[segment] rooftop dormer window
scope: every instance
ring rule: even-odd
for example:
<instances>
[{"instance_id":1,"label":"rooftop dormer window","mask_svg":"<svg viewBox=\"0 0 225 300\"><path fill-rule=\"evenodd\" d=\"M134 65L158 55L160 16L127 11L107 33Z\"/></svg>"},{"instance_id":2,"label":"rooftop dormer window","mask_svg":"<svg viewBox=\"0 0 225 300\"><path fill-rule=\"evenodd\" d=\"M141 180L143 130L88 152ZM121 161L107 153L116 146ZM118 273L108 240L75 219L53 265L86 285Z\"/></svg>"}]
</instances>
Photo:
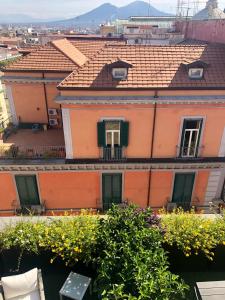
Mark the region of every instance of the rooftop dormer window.
<instances>
[{"instance_id":1,"label":"rooftop dormer window","mask_svg":"<svg viewBox=\"0 0 225 300\"><path fill-rule=\"evenodd\" d=\"M185 67L187 71L188 75L189 78L192 79L198 80L199 79L203 79L204 75L204 73L205 69L209 66L208 63L205 62L201 60L188 59L190 60L186 60L182 63Z\"/></svg>"},{"instance_id":2,"label":"rooftop dormer window","mask_svg":"<svg viewBox=\"0 0 225 300\"><path fill-rule=\"evenodd\" d=\"M189 68L188 73L190 79L202 79L203 77L203 73L204 69L202 68Z\"/></svg>"},{"instance_id":3,"label":"rooftop dormer window","mask_svg":"<svg viewBox=\"0 0 225 300\"><path fill-rule=\"evenodd\" d=\"M132 65L129 63L125 61L120 59L121 58L117 58L117 59L109 64L108 65L109 72L111 72L112 76L113 79L118 80L126 80L128 75L128 72L129 68L132 68Z\"/></svg>"},{"instance_id":4,"label":"rooftop dormer window","mask_svg":"<svg viewBox=\"0 0 225 300\"><path fill-rule=\"evenodd\" d=\"M127 68L113 68L112 71L112 75L114 79L118 79L123 80L127 78Z\"/></svg>"}]
</instances>

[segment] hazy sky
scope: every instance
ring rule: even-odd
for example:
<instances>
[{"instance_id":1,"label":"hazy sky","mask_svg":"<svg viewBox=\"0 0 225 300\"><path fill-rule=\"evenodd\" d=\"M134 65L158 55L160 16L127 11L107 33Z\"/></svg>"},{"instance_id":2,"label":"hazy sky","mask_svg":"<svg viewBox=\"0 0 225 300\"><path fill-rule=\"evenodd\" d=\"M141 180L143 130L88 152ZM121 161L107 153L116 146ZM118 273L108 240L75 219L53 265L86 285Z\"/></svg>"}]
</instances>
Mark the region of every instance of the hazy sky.
<instances>
[{"instance_id":1,"label":"hazy sky","mask_svg":"<svg viewBox=\"0 0 225 300\"><path fill-rule=\"evenodd\" d=\"M53 18L62 17L66 18L82 14L104 3L109 2L117 6L123 6L133 1L131 0L0 0L0 14L11 14L13 13L26 14L36 18ZM164 11L171 12L175 12L176 8L177 0L150 0L150 3L157 8ZM225 0L219 0L219 7L224 9L225 5ZM206 0L200 0L200 2L206 2ZM144 0L147 2L149 0ZM194 0L189 1L193 2Z\"/></svg>"}]
</instances>

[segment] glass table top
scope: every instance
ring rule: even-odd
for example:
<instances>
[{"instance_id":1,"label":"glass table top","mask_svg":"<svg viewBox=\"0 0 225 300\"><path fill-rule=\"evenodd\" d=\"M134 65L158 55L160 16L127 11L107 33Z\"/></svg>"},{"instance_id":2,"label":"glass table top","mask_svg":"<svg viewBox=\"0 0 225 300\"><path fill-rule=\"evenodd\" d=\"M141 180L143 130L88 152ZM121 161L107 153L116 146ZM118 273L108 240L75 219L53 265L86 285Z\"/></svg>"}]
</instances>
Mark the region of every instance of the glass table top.
<instances>
[{"instance_id":1,"label":"glass table top","mask_svg":"<svg viewBox=\"0 0 225 300\"><path fill-rule=\"evenodd\" d=\"M71 272L67 278L64 284L59 293L61 294L59 295L65 296L71 299L78 300L82 300L91 282L91 278L72 272Z\"/></svg>"}]
</instances>

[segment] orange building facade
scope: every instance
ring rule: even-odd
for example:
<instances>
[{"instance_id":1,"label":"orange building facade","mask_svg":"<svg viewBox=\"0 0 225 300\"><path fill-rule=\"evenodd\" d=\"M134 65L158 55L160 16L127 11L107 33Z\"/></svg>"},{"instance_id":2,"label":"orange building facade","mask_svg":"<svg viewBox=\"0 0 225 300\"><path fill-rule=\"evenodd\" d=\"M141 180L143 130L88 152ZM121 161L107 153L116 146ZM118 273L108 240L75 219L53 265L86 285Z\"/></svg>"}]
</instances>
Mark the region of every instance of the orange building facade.
<instances>
[{"instance_id":1,"label":"orange building facade","mask_svg":"<svg viewBox=\"0 0 225 300\"><path fill-rule=\"evenodd\" d=\"M12 133L1 143L0 186L1 193L0 215L12 214L22 207L42 207L45 213L86 208L106 210L114 203L129 202L144 207L150 206L156 209L170 205L188 208L193 205L207 209L213 199L223 199L224 193L225 163L225 68L225 49L221 46L208 45L170 46L131 46L120 44L80 42L72 42L68 47L68 41L46 46L23 58L5 69L4 81L7 88L9 103L13 122L17 130L16 134ZM39 128L36 133L33 124L38 124ZM58 62L55 61L58 54Z\"/></svg>"}]
</instances>

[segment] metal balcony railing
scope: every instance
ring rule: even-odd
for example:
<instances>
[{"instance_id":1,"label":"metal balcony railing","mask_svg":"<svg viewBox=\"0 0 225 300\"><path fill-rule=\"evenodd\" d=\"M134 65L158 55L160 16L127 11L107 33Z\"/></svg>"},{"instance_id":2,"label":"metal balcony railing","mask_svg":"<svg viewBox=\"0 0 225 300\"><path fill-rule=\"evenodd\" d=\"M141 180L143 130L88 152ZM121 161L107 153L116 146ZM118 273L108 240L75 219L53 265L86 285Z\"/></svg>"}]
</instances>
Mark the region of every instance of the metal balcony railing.
<instances>
[{"instance_id":1,"label":"metal balcony railing","mask_svg":"<svg viewBox=\"0 0 225 300\"><path fill-rule=\"evenodd\" d=\"M194 146L190 147L186 147L176 146L177 148L177 157L188 158L192 158L197 157L201 155L201 152L204 146L200 146L196 147Z\"/></svg>"},{"instance_id":2,"label":"metal balcony railing","mask_svg":"<svg viewBox=\"0 0 225 300\"><path fill-rule=\"evenodd\" d=\"M125 154L125 148L123 147L103 147L102 149L101 147L101 152L100 156L102 160L107 161L119 161L124 160L126 159Z\"/></svg>"},{"instance_id":3,"label":"metal balcony railing","mask_svg":"<svg viewBox=\"0 0 225 300\"><path fill-rule=\"evenodd\" d=\"M188 202L184 202L180 201L182 202L169 202L167 205L167 210L169 211L173 211L174 209L181 208L185 211L187 211L191 209L194 205L189 201Z\"/></svg>"},{"instance_id":4,"label":"metal balcony railing","mask_svg":"<svg viewBox=\"0 0 225 300\"><path fill-rule=\"evenodd\" d=\"M65 147L63 146L33 146L13 145L6 145L2 144L4 145L0 145L0 159L54 159L65 158Z\"/></svg>"}]
</instances>

